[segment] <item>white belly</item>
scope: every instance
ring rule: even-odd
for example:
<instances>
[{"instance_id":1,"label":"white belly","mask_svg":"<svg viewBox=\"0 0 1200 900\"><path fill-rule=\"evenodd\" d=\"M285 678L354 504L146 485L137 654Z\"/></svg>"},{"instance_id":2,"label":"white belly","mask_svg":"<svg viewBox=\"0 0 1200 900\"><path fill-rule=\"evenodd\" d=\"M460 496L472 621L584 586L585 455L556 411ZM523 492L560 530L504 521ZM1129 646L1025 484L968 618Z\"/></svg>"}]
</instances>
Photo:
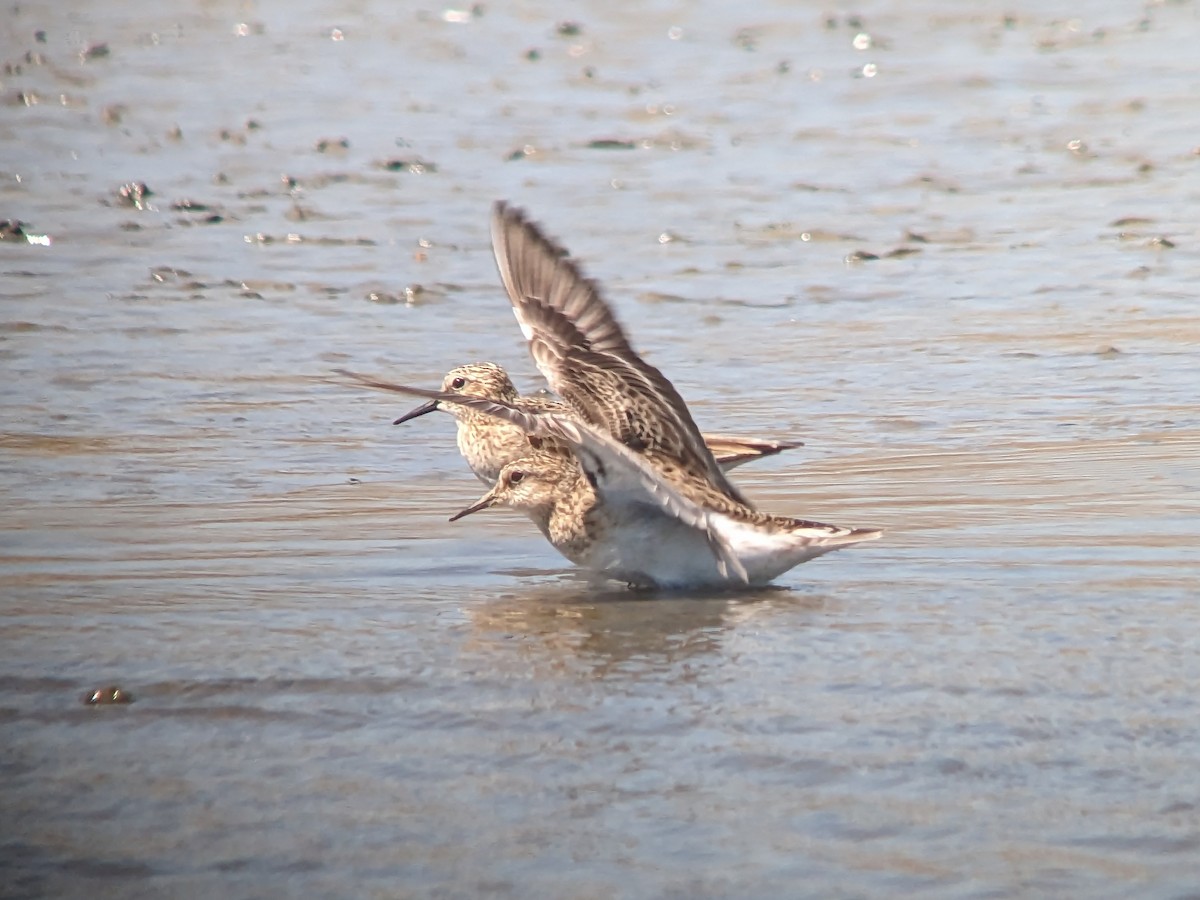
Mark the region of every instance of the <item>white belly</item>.
<instances>
[{"instance_id":1,"label":"white belly","mask_svg":"<svg viewBox=\"0 0 1200 900\"><path fill-rule=\"evenodd\" d=\"M703 533L665 516L640 516L626 522L593 545L575 561L582 566L616 579L636 584L668 588L718 586L730 583L718 570L717 561Z\"/></svg>"},{"instance_id":2,"label":"white belly","mask_svg":"<svg viewBox=\"0 0 1200 900\"><path fill-rule=\"evenodd\" d=\"M614 529L573 560L580 565L618 580L667 588L698 588L762 586L795 566L835 549L836 545L799 543L777 533L772 534L742 523L723 518L719 528L748 575L748 585L734 572L723 573L705 533L672 517L640 511L640 515L626 514L621 527Z\"/></svg>"}]
</instances>

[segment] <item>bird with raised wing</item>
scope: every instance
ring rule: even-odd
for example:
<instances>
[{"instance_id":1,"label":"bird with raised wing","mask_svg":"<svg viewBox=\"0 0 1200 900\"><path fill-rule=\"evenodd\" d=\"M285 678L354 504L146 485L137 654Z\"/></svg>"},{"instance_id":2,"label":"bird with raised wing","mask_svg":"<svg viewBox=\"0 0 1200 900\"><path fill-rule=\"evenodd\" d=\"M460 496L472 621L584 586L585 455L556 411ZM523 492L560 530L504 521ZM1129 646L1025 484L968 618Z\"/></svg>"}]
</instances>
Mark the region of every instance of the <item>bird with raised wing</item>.
<instances>
[{"instance_id":1,"label":"bird with raised wing","mask_svg":"<svg viewBox=\"0 0 1200 900\"><path fill-rule=\"evenodd\" d=\"M836 549L880 537L881 530L855 529L760 512L722 492L708 480L691 475L676 465L661 465L592 426L562 413L523 410L503 401L432 391L385 382L342 370L342 374L365 386L464 405L481 414L500 418L518 427L531 443L527 456L504 465L495 485L480 500L453 516L453 520L498 504L526 513L561 554L589 571L636 585L670 588L761 586L801 563Z\"/></svg>"},{"instance_id":2,"label":"bird with raised wing","mask_svg":"<svg viewBox=\"0 0 1200 900\"><path fill-rule=\"evenodd\" d=\"M479 413L464 405L430 400L394 420L397 425L438 410L449 412L457 421L457 447L473 472L484 484L493 485L504 465L529 453L528 438L519 428L497 417ZM441 390L447 394L461 394L502 401L523 409L570 414L570 408L566 403L546 394L524 396L519 393L505 370L495 363L481 362L452 368L444 377ZM734 435L706 433L701 436L723 470L802 446L802 442L765 440Z\"/></svg>"},{"instance_id":3,"label":"bird with raised wing","mask_svg":"<svg viewBox=\"0 0 1200 900\"><path fill-rule=\"evenodd\" d=\"M511 399L411 388L343 372L369 386L421 396L436 404L454 404L517 426L533 451L503 466L493 489L454 518L500 503L528 514L559 551L585 568L632 583L674 588L762 585L815 556L881 536L878 529L844 527L758 512L728 480L672 383L636 353L595 283L586 278L564 250L548 238L519 210L498 202L491 218L493 248L503 283L537 366L568 410L522 408Z\"/></svg>"}]
</instances>

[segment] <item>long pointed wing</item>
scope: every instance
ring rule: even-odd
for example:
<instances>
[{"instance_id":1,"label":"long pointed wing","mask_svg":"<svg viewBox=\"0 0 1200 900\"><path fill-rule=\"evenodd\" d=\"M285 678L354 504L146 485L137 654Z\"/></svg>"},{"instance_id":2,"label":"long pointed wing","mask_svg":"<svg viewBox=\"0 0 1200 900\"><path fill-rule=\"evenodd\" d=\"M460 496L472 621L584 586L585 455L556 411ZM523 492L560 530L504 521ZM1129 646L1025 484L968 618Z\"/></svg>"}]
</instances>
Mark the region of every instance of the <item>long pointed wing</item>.
<instances>
[{"instance_id":1,"label":"long pointed wing","mask_svg":"<svg viewBox=\"0 0 1200 900\"><path fill-rule=\"evenodd\" d=\"M705 479L728 497L748 505L741 493L727 480L702 437L686 405L670 381L634 351L595 282L586 278L562 248L549 239L519 210L500 202L493 209L492 240L497 264L516 317L536 363L553 390L566 400L582 419L635 451L656 450L677 459L687 474Z\"/></svg>"},{"instance_id":2,"label":"long pointed wing","mask_svg":"<svg viewBox=\"0 0 1200 900\"><path fill-rule=\"evenodd\" d=\"M716 522L719 511L707 508L686 496L662 476L645 458L596 428L557 413L522 409L501 401L416 388L378 380L339 368L337 373L367 387L416 396L442 402L452 402L510 422L532 437L562 442L570 448L599 493L609 496L619 494L625 502L636 502L655 507L686 525L702 531L717 560L722 576L738 578L748 583L748 575L736 554L721 534Z\"/></svg>"},{"instance_id":3,"label":"long pointed wing","mask_svg":"<svg viewBox=\"0 0 1200 900\"><path fill-rule=\"evenodd\" d=\"M701 435L706 445L713 454L718 463L725 472L742 464L775 455L788 450L804 446L802 441L779 441L741 436L707 432Z\"/></svg>"}]
</instances>

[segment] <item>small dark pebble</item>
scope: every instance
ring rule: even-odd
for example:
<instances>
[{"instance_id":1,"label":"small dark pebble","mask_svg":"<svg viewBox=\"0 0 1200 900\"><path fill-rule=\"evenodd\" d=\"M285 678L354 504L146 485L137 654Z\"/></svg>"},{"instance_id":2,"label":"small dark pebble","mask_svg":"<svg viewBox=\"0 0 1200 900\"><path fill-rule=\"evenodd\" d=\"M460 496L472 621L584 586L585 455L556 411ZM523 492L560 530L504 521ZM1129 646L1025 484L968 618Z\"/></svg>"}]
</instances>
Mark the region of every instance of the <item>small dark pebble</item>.
<instances>
[{"instance_id":1,"label":"small dark pebble","mask_svg":"<svg viewBox=\"0 0 1200 900\"><path fill-rule=\"evenodd\" d=\"M614 139L597 139L588 142L586 146L588 149L611 150L630 150L635 149L636 145L633 141Z\"/></svg>"},{"instance_id":2,"label":"small dark pebble","mask_svg":"<svg viewBox=\"0 0 1200 900\"><path fill-rule=\"evenodd\" d=\"M108 686L84 692L80 699L84 705L103 705L132 703L134 699L130 693L115 685Z\"/></svg>"},{"instance_id":3,"label":"small dark pebble","mask_svg":"<svg viewBox=\"0 0 1200 900\"><path fill-rule=\"evenodd\" d=\"M158 266L151 269L150 272L152 279L157 282L175 282L193 277L193 273L189 271L170 266Z\"/></svg>"},{"instance_id":4,"label":"small dark pebble","mask_svg":"<svg viewBox=\"0 0 1200 900\"><path fill-rule=\"evenodd\" d=\"M847 255L843 260L848 263L877 260L881 257L875 254L868 251L856 250Z\"/></svg>"},{"instance_id":5,"label":"small dark pebble","mask_svg":"<svg viewBox=\"0 0 1200 900\"><path fill-rule=\"evenodd\" d=\"M213 213L193 218L181 218L178 220L179 224L187 226L198 225L202 225L219 224L224 221L224 217L217 213Z\"/></svg>"},{"instance_id":6,"label":"small dark pebble","mask_svg":"<svg viewBox=\"0 0 1200 900\"><path fill-rule=\"evenodd\" d=\"M178 211L197 212L206 212L210 210L209 205L186 199L174 202L171 208Z\"/></svg>"},{"instance_id":7,"label":"small dark pebble","mask_svg":"<svg viewBox=\"0 0 1200 900\"><path fill-rule=\"evenodd\" d=\"M434 173L438 171L437 165L420 159L393 159L387 161L383 164L383 168L388 171L406 171L413 174L417 174Z\"/></svg>"},{"instance_id":8,"label":"small dark pebble","mask_svg":"<svg viewBox=\"0 0 1200 900\"><path fill-rule=\"evenodd\" d=\"M534 62L541 60L541 51L536 48L531 48L525 52L524 57L527 61Z\"/></svg>"},{"instance_id":9,"label":"small dark pebble","mask_svg":"<svg viewBox=\"0 0 1200 900\"><path fill-rule=\"evenodd\" d=\"M415 283L405 287L402 293L395 293L379 290L367 292L366 299L371 302L383 305L394 305L403 304L409 306L413 306L423 299L427 292L423 285Z\"/></svg>"},{"instance_id":10,"label":"small dark pebble","mask_svg":"<svg viewBox=\"0 0 1200 900\"><path fill-rule=\"evenodd\" d=\"M34 33L35 42L45 44L47 41L47 32L43 30L39 30Z\"/></svg>"},{"instance_id":11,"label":"small dark pebble","mask_svg":"<svg viewBox=\"0 0 1200 900\"><path fill-rule=\"evenodd\" d=\"M740 48L748 52L752 52L757 49L759 38L759 31L752 27L743 27L736 32L733 39L734 44Z\"/></svg>"},{"instance_id":12,"label":"small dark pebble","mask_svg":"<svg viewBox=\"0 0 1200 900\"><path fill-rule=\"evenodd\" d=\"M25 240L27 233L26 231L27 225L19 220L8 219L0 221L0 241L16 239Z\"/></svg>"},{"instance_id":13,"label":"small dark pebble","mask_svg":"<svg viewBox=\"0 0 1200 900\"><path fill-rule=\"evenodd\" d=\"M120 204L133 207L140 210L146 208L146 198L151 196L155 193L143 182L131 182L121 186L118 191Z\"/></svg>"},{"instance_id":14,"label":"small dark pebble","mask_svg":"<svg viewBox=\"0 0 1200 900\"><path fill-rule=\"evenodd\" d=\"M583 26L579 23L571 21L562 21L556 27L556 31L559 36L566 37L576 37L582 34L583 30Z\"/></svg>"},{"instance_id":15,"label":"small dark pebble","mask_svg":"<svg viewBox=\"0 0 1200 900\"><path fill-rule=\"evenodd\" d=\"M919 248L899 247L885 254L885 258L903 258L911 255L918 254L922 252Z\"/></svg>"},{"instance_id":16,"label":"small dark pebble","mask_svg":"<svg viewBox=\"0 0 1200 900\"><path fill-rule=\"evenodd\" d=\"M333 151L346 150L350 147L348 139L344 138L338 139L322 139L317 142L316 147L316 151L320 153L325 153Z\"/></svg>"},{"instance_id":17,"label":"small dark pebble","mask_svg":"<svg viewBox=\"0 0 1200 900\"><path fill-rule=\"evenodd\" d=\"M41 101L40 95L35 92L21 90L5 95L3 99L4 106L30 107L38 105Z\"/></svg>"},{"instance_id":18,"label":"small dark pebble","mask_svg":"<svg viewBox=\"0 0 1200 900\"><path fill-rule=\"evenodd\" d=\"M80 53L81 60L85 61L94 59L107 58L110 54L110 49L106 43L97 43L89 46Z\"/></svg>"},{"instance_id":19,"label":"small dark pebble","mask_svg":"<svg viewBox=\"0 0 1200 900\"><path fill-rule=\"evenodd\" d=\"M1168 249L1175 248L1176 244L1168 238L1160 236L1151 239L1148 243L1151 247Z\"/></svg>"}]
</instances>

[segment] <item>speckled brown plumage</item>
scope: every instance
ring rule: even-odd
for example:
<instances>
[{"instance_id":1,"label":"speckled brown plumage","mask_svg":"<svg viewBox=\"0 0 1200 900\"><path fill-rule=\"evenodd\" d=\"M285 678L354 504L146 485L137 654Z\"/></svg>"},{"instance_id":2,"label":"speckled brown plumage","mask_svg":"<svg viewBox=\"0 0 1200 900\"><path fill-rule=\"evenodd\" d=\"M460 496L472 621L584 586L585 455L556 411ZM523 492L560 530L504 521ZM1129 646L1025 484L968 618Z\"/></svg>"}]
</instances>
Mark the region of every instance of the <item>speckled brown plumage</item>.
<instances>
[{"instance_id":1,"label":"speckled brown plumage","mask_svg":"<svg viewBox=\"0 0 1200 900\"><path fill-rule=\"evenodd\" d=\"M396 425L441 408L453 415L457 422L457 444L460 452L476 476L487 485L494 484L503 465L530 453L529 439L519 428L499 418L477 412L460 404L431 402L423 404L397 419ZM445 375L441 389L445 393L486 398L507 403L532 412L572 413L570 407L564 402L546 394L520 395L506 371L494 362L481 362L455 367ZM801 446L801 442L768 440L723 434L703 434L702 438L721 467L726 471L739 465Z\"/></svg>"},{"instance_id":2,"label":"speckled brown plumage","mask_svg":"<svg viewBox=\"0 0 1200 900\"><path fill-rule=\"evenodd\" d=\"M498 202L492 214L492 241L497 264L515 314L536 363L554 392L563 398L583 421L595 426L637 452L659 452L676 460L683 473L706 479L725 495L747 504L741 493L728 481L704 441L686 405L670 381L635 352L595 282L587 279L566 252L549 238L518 209Z\"/></svg>"}]
</instances>

